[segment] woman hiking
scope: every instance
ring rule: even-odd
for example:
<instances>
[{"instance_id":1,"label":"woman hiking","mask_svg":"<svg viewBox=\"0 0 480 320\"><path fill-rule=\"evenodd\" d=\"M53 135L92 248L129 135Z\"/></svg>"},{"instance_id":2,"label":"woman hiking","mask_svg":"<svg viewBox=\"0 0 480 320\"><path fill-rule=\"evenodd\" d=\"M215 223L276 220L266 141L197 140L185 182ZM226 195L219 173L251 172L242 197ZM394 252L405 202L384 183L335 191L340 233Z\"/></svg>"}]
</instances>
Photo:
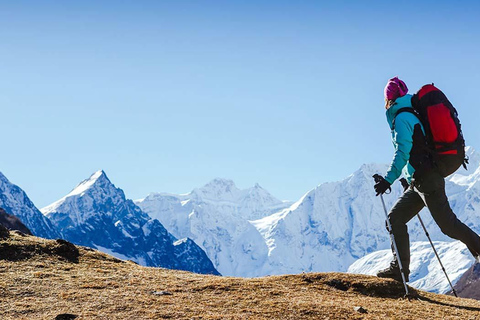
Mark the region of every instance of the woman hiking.
<instances>
[{"instance_id":1,"label":"woman hiking","mask_svg":"<svg viewBox=\"0 0 480 320\"><path fill-rule=\"evenodd\" d=\"M433 218L443 233L452 238L462 241L478 261L480 254L480 237L456 217L449 204L445 191L444 175L438 166L434 165L425 148L426 141L424 128L417 115L411 112L404 112L412 108L412 95L408 94L408 89L405 83L396 76L388 81L384 91L387 121L392 131L392 138L395 150L393 159L385 176L375 175L376 181L374 188L377 196L386 192L394 182L403 173L409 185L390 211L388 216L398 251L399 258L394 253L394 258L389 267L376 273L378 277L395 279L402 282L401 274L397 258L401 261L406 281L408 282L410 259L409 237L406 224L423 208L427 206Z\"/></svg>"}]
</instances>

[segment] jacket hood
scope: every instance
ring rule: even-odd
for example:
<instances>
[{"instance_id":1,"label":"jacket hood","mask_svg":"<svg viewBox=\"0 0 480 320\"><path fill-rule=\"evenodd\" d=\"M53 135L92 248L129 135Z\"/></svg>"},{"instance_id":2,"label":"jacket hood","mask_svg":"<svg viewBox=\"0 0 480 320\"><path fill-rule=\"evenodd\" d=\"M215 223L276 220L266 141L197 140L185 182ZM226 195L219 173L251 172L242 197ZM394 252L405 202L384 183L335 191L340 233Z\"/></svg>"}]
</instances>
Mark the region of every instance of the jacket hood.
<instances>
[{"instance_id":1,"label":"jacket hood","mask_svg":"<svg viewBox=\"0 0 480 320\"><path fill-rule=\"evenodd\" d=\"M393 125L393 120L397 112L402 108L412 108L411 100L412 96L413 95L407 94L403 96L396 99L394 104L388 109L387 108L386 113L387 121L389 125L391 130L393 130L392 123Z\"/></svg>"}]
</instances>

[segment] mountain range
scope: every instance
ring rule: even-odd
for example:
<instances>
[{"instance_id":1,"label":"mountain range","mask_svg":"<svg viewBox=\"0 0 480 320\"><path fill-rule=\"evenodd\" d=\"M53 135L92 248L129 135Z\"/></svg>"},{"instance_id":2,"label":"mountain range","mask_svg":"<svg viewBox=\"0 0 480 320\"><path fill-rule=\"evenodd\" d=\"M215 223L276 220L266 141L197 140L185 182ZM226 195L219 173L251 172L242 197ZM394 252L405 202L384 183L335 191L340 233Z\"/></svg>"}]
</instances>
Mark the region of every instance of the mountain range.
<instances>
[{"instance_id":1,"label":"mountain range","mask_svg":"<svg viewBox=\"0 0 480 320\"><path fill-rule=\"evenodd\" d=\"M387 166L380 164L365 164L350 176L340 181L320 184L295 202L281 201L257 184L250 188L242 190L236 187L233 181L225 179L215 179L204 186L185 194L153 193L142 199L134 201L126 199L123 191L112 184L103 171L99 171L81 183L63 198L42 209L43 216L28 199L22 190L8 182L1 184L1 206L6 203L6 212L25 216L27 228L38 235L37 230L51 230L50 238L61 236L74 243L93 247L121 258L129 259L145 265L177 268L206 273L217 271L226 276L251 277L279 274L292 274L305 272L346 271L357 259L374 259L367 263L363 260L362 268L349 269L353 272L372 273L379 265L371 261L388 261L388 251L378 252L390 248L390 239L385 227L385 214L379 198L373 192L373 174L386 172ZM459 218L478 233L480 228L480 155L471 148L467 148L470 161L469 170L460 169L446 180L447 192L452 206ZM434 264L431 255L425 247L414 242L427 240L417 220L413 219L408 225L412 247L412 255L423 261L411 275L412 280L421 288L441 292L445 290L444 282L435 284L436 271L427 267ZM441 233L426 209L421 214L432 239L439 242L439 247L447 252L452 240ZM402 192L400 183L392 185L392 193L384 196L387 207L391 207ZM464 263L449 271L454 279L472 262L466 255ZM183 266L184 261L189 261L190 266ZM9 181L2 175L0 181ZM457 250L455 254L465 254Z\"/></svg>"},{"instance_id":2,"label":"mountain range","mask_svg":"<svg viewBox=\"0 0 480 320\"><path fill-rule=\"evenodd\" d=\"M43 214L53 223L65 239L73 243L94 248L104 252L112 254L123 259L132 260L142 265L184 270L202 273L218 274L211 262L202 250L190 239L179 240L170 234L158 220L151 218L130 200L126 199L124 192L110 181L104 171L100 170L79 184L63 198L42 209Z\"/></svg>"},{"instance_id":3,"label":"mountain range","mask_svg":"<svg viewBox=\"0 0 480 320\"><path fill-rule=\"evenodd\" d=\"M221 179L215 179L201 188L195 189L188 194L178 195L163 193L153 193L145 198L134 202L151 217L159 220L176 237L186 237L190 238L202 247L222 275L249 277L256 276L270 272L261 268L267 267L268 247L263 237L249 220L267 216L292 204L278 200L257 184L253 187L245 190L239 190L231 180Z\"/></svg>"}]
</instances>

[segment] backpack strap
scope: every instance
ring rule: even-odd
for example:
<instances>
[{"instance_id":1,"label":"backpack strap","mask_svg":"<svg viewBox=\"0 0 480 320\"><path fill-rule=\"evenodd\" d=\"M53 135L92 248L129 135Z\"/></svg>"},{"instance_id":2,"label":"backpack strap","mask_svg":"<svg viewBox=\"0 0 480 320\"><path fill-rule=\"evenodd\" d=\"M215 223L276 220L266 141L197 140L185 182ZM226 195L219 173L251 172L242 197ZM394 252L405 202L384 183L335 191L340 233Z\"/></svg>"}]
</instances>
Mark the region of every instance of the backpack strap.
<instances>
[{"instance_id":1,"label":"backpack strap","mask_svg":"<svg viewBox=\"0 0 480 320\"><path fill-rule=\"evenodd\" d=\"M420 119L418 114L413 108L407 107L403 107L405 108L400 108L396 113L392 122L392 127L394 131L395 127L395 121L397 116L401 113L406 112L414 114L420 121Z\"/></svg>"}]
</instances>

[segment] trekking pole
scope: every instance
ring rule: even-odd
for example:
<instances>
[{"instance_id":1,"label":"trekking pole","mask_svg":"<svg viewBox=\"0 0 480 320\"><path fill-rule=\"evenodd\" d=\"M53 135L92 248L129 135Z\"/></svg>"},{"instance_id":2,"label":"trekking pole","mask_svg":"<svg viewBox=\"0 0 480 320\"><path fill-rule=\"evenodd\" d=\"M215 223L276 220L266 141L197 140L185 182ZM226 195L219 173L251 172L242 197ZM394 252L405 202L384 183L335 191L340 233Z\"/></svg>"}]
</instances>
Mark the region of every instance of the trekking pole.
<instances>
[{"instance_id":1,"label":"trekking pole","mask_svg":"<svg viewBox=\"0 0 480 320\"><path fill-rule=\"evenodd\" d=\"M380 196L385 214L386 218L386 220L392 244L393 245L397 261L398 262L401 273L402 279L404 285L405 291L406 292L405 297L410 297L410 296L403 267L401 261L398 251L396 243L394 237L393 232L390 221L388 215L385 203L382 194L380 194Z\"/></svg>"},{"instance_id":2,"label":"trekking pole","mask_svg":"<svg viewBox=\"0 0 480 320\"><path fill-rule=\"evenodd\" d=\"M453 293L454 293L455 297L458 297L456 292L451 282L445 269L437 252L435 248L427 230L419 214L417 214L418 217L422 227L423 228L428 239L436 256L445 275L448 281Z\"/></svg>"}]
</instances>

